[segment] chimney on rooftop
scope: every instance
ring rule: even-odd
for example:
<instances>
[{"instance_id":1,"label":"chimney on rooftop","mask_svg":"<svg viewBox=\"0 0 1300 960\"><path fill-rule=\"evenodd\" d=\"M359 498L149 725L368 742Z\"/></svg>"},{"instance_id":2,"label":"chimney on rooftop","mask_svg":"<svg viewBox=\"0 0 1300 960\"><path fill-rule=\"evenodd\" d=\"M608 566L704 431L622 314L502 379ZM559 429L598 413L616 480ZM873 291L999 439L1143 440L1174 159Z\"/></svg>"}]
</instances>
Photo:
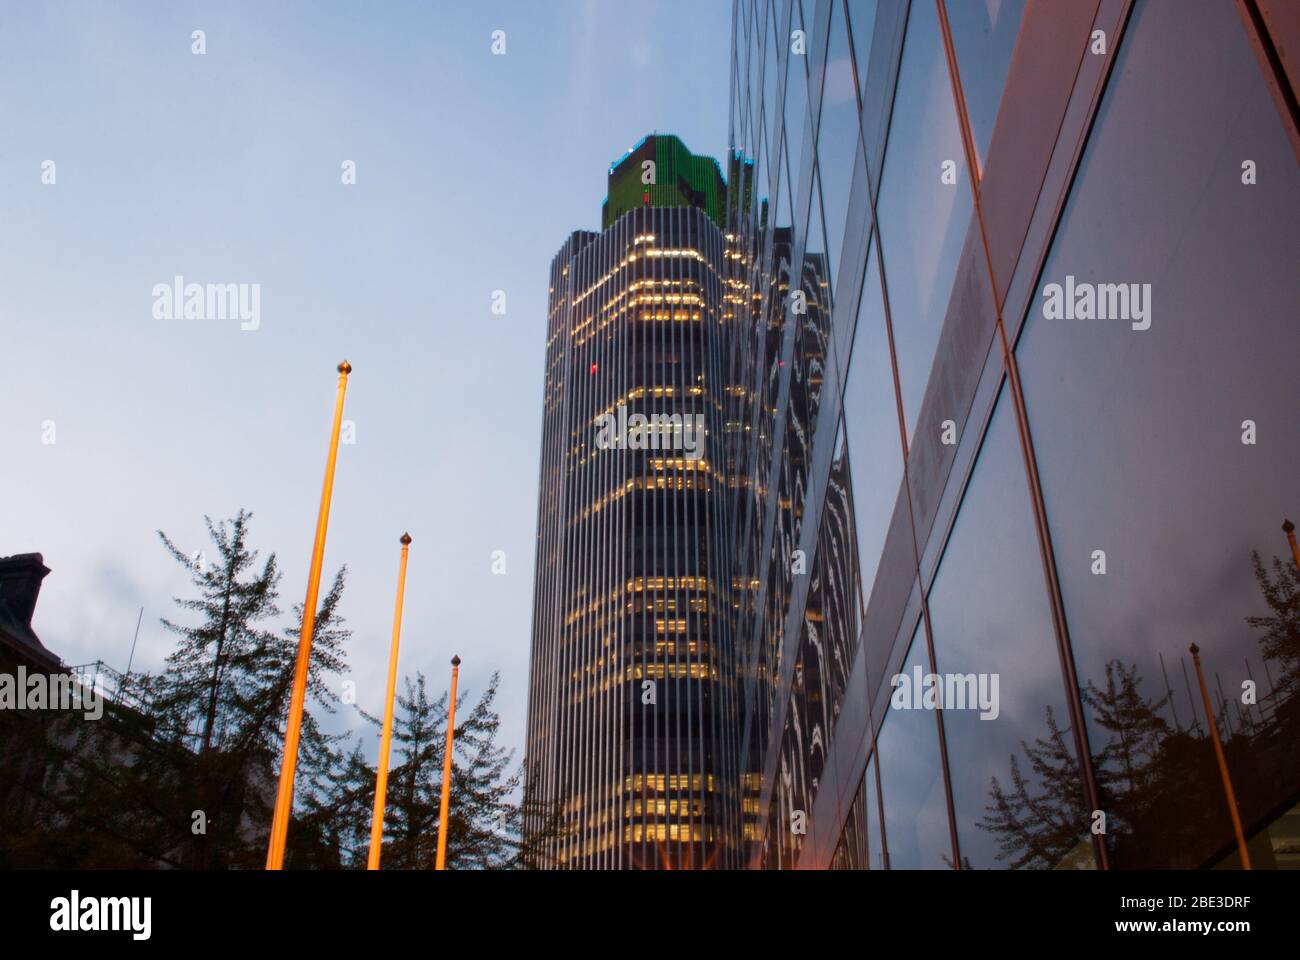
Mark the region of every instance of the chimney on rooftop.
<instances>
[{"instance_id":1,"label":"chimney on rooftop","mask_svg":"<svg viewBox=\"0 0 1300 960\"><path fill-rule=\"evenodd\" d=\"M23 626L30 627L42 581L51 571L44 565L41 553L29 553L0 558L0 598Z\"/></svg>"}]
</instances>

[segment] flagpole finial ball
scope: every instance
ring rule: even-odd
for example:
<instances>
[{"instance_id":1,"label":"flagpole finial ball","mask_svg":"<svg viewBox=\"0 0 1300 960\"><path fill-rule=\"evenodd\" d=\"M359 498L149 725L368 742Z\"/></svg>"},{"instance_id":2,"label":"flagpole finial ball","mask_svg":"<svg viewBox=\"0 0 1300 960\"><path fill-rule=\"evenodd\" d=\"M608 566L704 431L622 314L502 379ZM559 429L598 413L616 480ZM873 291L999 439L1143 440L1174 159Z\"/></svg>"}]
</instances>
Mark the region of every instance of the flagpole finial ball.
<instances>
[{"instance_id":1,"label":"flagpole finial ball","mask_svg":"<svg viewBox=\"0 0 1300 960\"><path fill-rule=\"evenodd\" d=\"M1194 643L1190 645L1190 651L1195 657L1199 652L1199 646Z\"/></svg>"},{"instance_id":2,"label":"flagpole finial ball","mask_svg":"<svg viewBox=\"0 0 1300 960\"><path fill-rule=\"evenodd\" d=\"M404 546L408 546L412 542L412 538L410 537L409 533L404 533L400 539L401 544Z\"/></svg>"},{"instance_id":3,"label":"flagpole finial ball","mask_svg":"<svg viewBox=\"0 0 1300 960\"><path fill-rule=\"evenodd\" d=\"M454 655L451 661L452 667L458 667L461 661L458 655Z\"/></svg>"},{"instance_id":4,"label":"flagpole finial ball","mask_svg":"<svg viewBox=\"0 0 1300 960\"><path fill-rule=\"evenodd\" d=\"M352 367L349 362L345 360L338 365L337 369L340 374L346 375L351 373Z\"/></svg>"},{"instance_id":5,"label":"flagpole finial ball","mask_svg":"<svg viewBox=\"0 0 1300 960\"><path fill-rule=\"evenodd\" d=\"M1282 527L1283 531L1288 534L1294 532L1295 526L1289 519L1285 519Z\"/></svg>"}]
</instances>

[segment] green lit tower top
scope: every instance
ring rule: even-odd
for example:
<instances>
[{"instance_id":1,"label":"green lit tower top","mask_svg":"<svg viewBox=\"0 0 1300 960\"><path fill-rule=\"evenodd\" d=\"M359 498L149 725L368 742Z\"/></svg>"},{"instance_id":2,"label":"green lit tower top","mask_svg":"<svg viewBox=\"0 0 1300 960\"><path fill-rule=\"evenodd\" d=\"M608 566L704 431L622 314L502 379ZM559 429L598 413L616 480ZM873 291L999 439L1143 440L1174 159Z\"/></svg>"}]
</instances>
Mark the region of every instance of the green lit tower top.
<instances>
[{"instance_id":1,"label":"green lit tower top","mask_svg":"<svg viewBox=\"0 0 1300 960\"><path fill-rule=\"evenodd\" d=\"M676 135L651 134L645 137L626 154L609 166L608 193L602 209L602 229L607 229L627 211L640 207L666 207L691 206L701 209L720 228L725 228L727 189L718 162L710 157L693 155Z\"/></svg>"}]
</instances>

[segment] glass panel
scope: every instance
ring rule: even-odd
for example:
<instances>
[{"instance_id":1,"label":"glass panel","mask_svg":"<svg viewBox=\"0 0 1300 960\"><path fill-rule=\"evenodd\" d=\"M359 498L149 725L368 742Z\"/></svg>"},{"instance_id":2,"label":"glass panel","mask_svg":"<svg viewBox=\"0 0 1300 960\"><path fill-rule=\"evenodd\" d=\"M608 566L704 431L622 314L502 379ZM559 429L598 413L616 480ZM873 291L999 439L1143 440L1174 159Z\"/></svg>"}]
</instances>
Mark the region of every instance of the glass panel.
<instances>
[{"instance_id":1,"label":"glass panel","mask_svg":"<svg viewBox=\"0 0 1300 960\"><path fill-rule=\"evenodd\" d=\"M832 7L829 42L823 87L817 155L821 179L828 250L827 276L833 285L839 266L839 253L844 238L853 168L859 141L858 103L854 83L849 41L840 5L836 3Z\"/></svg>"},{"instance_id":2,"label":"glass panel","mask_svg":"<svg viewBox=\"0 0 1300 960\"><path fill-rule=\"evenodd\" d=\"M929 599L939 675L962 680L951 687L965 699L962 705L945 699L944 721L962 866L981 868L1049 868L1093 865L1089 820L1065 697L1058 651L1013 411L1004 385Z\"/></svg>"},{"instance_id":3,"label":"glass panel","mask_svg":"<svg viewBox=\"0 0 1300 960\"><path fill-rule=\"evenodd\" d=\"M878 801L874 753L867 764L863 787L866 846L869 869L885 869L884 848L880 826L880 806Z\"/></svg>"},{"instance_id":4,"label":"glass panel","mask_svg":"<svg viewBox=\"0 0 1300 960\"><path fill-rule=\"evenodd\" d=\"M795 666L795 679L792 691L792 708L796 706L802 711L803 748L804 754L802 765L807 781L805 810L811 811L825 766L827 745L834 730L833 712L837 706L837 693L830 686L831 674L826 661L826 598L825 589L826 565L824 556L819 550L813 561L806 605L800 628L799 650Z\"/></svg>"},{"instance_id":5,"label":"glass panel","mask_svg":"<svg viewBox=\"0 0 1300 960\"><path fill-rule=\"evenodd\" d=\"M808 474L817 406L820 400L821 364L825 355L825 344L828 339L831 313L828 301L823 229L817 196L818 184L814 179L812 217L809 223L802 269L802 288L806 298L806 312L795 317L796 330L788 399L786 453L790 479L789 497L782 500L789 505L787 526L792 538L789 549L797 546L808 482Z\"/></svg>"},{"instance_id":6,"label":"glass panel","mask_svg":"<svg viewBox=\"0 0 1300 960\"><path fill-rule=\"evenodd\" d=\"M729 144L740 144L742 133L740 124L741 104L743 93L740 86L737 62L737 51L733 48L731 75L731 88L732 92L730 109L731 113L730 121Z\"/></svg>"},{"instance_id":7,"label":"glass panel","mask_svg":"<svg viewBox=\"0 0 1300 960\"><path fill-rule=\"evenodd\" d=\"M860 783L849 809L831 865L831 870L866 869L866 842L863 821L863 789Z\"/></svg>"},{"instance_id":8,"label":"glass panel","mask_svg":"<svg viewBox=\"0 0 1300 960\"><path fill-rule=\"evenodd\" d=\"M754 5L747 42L748 58L748 78L750 130L749 151L750 157L756 154L758 145L755 131L761 122L760 104L756 101L761 96L760 81L760 69L764 45L761 31L765 18L766 1Z\"/></svg>"},{"instance_id":9,"label":"glass panel","mask_svg":"<svg viewBox=\"0 0 1300 960\"><path fill-rule=\"evenodd\" d=\"M784 255L788 258L790 254L788 249L791 211L792 205L789 198L790 188L790 180L788 172L788 161L784 141L781 147L781 154L780 163L776 171L777 181L777 195L775 217L773 223L776 228L785 230L784 238L778 239L774 238L774 262L777 255L776 250L784 241Z\"/></svg>"},{"instance_id":10,"label":"glass panel","mask_svg":"<svg viewBox=\"0 0 1300 960\"><path fill-rule=\"evenodd\" d=\"M839 422L822 512L819 558L825 559L825 577L826 609L823 644L829 662L830 684L836 698L832 716L837 716L842 696L846 688L856 649L861 608L858 584L857 556L854 544L855 528L852 503L853 489L843 418Z\"/></svg>"},{"instance_id":11,"label":"glass panel","mask_svg":"<svg viewBox=\"0 0 1300 960\"><path fill-rule=\"evenodd\" d=\"M787 145L792 156L791 167L797 171L802 153L804 128L808 113L808 82L809 58L806 51L811 47L812 40L804 23L799 0L793 0L790 22L790 33L802 29L805 33L804 54L796 53L791 50L792 43L790 35L783 38L789 54L784 112Z\"/></svg>"},{"instance_id":12,"label":"glass panel","mask_svg":"<svg viewBox=\"0 0 1300 960\"><path fill-rule=\"evenodd\" d=\"M979 166L984 167L1026 0L959 0L945 4Z\"/></svg>"},{"instance_id":13,"label":"glass panel","mask_svg":"<svg viewBox=\"0 0 1300 960\"><path fill-rule=\"evenodd\" d=\"M965 239L972 205L948 72L934 4L924 1L911 6L877 209L908 437L912 437L947 306L958 257Z\"/></svg>"},{"instance_id":14,"label":"glass panel","mask_svg":"<svg viewBox=\"0 0 1300 960\"><path fill-rule=\"evenodd\" d=\"M775 850L780 860L780 869L794 869L797 865L805 835L800 829L800 823L809 819L814 792L808 767L809 754L808 731L805 726L804 707L805 694L802 673L796 663L778 770L780 785L777 794L779 813L776 823Z\"/></svg>"},{"instance_id":15,"label":"glass panel","mask_svg":"<svg viewBox=\"0 0 1300 960\"><path fill-rule=\"evenodd\" d=\"M863 92L862 98L865 102L865 89L868 73L870 52L874 34L874 26L877 13L877 0L847 0L847 9L859 90Z\"/></svg>"},{"instance_id":16,"label":"glass panel","mask_svg":"<svg viewBox=\"0 0 1300 960\"><path fill-rule=\"evenodd\" d=\"M822 215L820 179L814 174L812 186L811 208L805 239L804 268L804 288L806 295L808 323L814 323L826 326L828 333L831 311L824 225Z\"/></svg>"},{"instance_id":17,"label":"glass panel","mask_svg":"<svg viewBox=\"0 0 1300 960\"><path fill-rule=\"evenodd\" d=\"M844 415L849 445L849 459L852 477L860 582L864 603L869 600L901 482L902 460L894 386L874 247L868 254L868 261L852 349L852 357L844 394Z\"/></svg>"},{"instance_id":18,"label":"glass panel","mask_svg":"<svg viewBox=\"0 0 1300 960\"><path fill-rule=\"evenodd\" d=\"M903 686L895 690L878 742L885 825L891 869L941 868L951 865L951 845L940 759L936 716L932 709L893 706L902 699ZM923 627L918 623L902 675L910 683L918 669L922 675L929 673Z\"/></svg>"},{"instance_id":19,"label":"glass panel","mask_svg":"<svg viewBox=\"0 0 1300 960\"><path fill-rule=\"evenodd\" d=\"M776 15L769 17L769 22L765 32L765 45L763 101L762 110L769 143L775 154L775 145L772 141L776 134L776 113L779 103L780 86L783 80L783 61L779 60L776 36L777 30ZM775 170L770 169L764 174L769 178L768 195L775 191Z\"/></svg>"},{"instance_id":20,"label":"glass panel","mask_svg":"<svg viewBox=\"0 0 1300 960\"><path fill-rule=\"evenodd\" d=\"M1300 171L1234 6L1207 0L1165 0L1137 4L1017 350L1076 663L1085 692L1090 736L1116 867L1196 867L1232 848L1233 835L1189 646L1198 644L1214 713L1248 834L1300 790L1294 747L1300 740L1300 620L1295 599L1300 581L1280 527L1300 510L1300 442L1296 304L1300 301Z\"/></svg>"}]
</instances>

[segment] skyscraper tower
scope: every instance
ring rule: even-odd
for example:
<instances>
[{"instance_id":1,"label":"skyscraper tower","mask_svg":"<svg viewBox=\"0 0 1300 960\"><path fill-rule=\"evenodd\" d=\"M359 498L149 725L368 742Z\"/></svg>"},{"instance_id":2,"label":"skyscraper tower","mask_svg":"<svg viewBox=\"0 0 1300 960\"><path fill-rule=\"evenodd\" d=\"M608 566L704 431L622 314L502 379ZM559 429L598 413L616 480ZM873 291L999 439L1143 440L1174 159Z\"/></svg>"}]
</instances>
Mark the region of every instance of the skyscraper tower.
<instances>
[{"instance_id":1,"label":"skyscraper tower","mask_svg":"<svg viewBox=\"0 0 1300 960\"><path fill-rule=\"evenodd\" d=\"M587 868L693 868L739 866L738 734L732 655L727 476L724 451L730 308L737 291L725 227L727 187L716 160L692 155L675 135L649 135L610 167L601 232L575 231L553 258L550 275L528 727L528 832L548 866Z\"/></svg>"}]
</instances>

